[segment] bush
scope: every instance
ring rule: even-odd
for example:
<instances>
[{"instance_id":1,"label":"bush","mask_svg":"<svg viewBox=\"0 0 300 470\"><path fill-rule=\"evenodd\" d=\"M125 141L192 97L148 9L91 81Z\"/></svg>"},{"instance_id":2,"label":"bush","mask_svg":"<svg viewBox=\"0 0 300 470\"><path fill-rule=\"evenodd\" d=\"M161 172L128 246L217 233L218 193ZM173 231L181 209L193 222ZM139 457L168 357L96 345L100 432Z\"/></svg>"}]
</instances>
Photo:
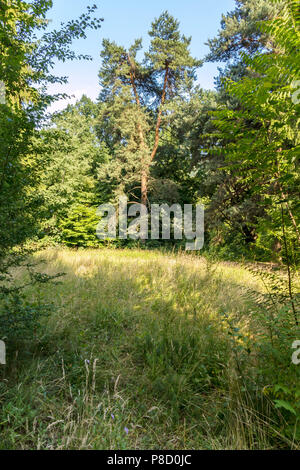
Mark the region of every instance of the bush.
<instances>
[{"instance_id":1,"label":"bush","mask_svg":"<svg viewBox=\"0 0 300 470\"><path fill-rule=\"evenodd\" d=\"M4 299L0 307L0 339L5 341L5 343L12 346L18 343L23 343L29 341L34 341L41 325L40 321L43 317L48 316L51 309L50 305L41 305L38 303L28 303L23 296L18 293L11 294Z\"/></svg>"},{"instance_id":2,"label":"bush","mask_svg":"<svg viewBox=\"0 0 300 470\"><path fill-rule=\"evenodd\" d=\"M83 205L75 205L70 211L67 218L60 222L61 236L61 241L66 245L70 247L99 247L103 243L96 237L96 228L99 222L99 217L96 216L96 209L91 207L87 207Z\"/></svg>"}]
</instances>

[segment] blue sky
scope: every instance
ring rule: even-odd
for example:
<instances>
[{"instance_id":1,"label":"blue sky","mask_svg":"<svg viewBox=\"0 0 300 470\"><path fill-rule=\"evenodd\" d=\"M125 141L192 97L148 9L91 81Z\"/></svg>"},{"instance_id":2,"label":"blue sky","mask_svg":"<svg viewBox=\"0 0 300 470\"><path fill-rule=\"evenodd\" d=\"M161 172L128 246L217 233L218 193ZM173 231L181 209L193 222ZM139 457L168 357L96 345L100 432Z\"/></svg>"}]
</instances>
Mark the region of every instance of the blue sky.
<instances>
[{"instance_id":1,"label":"blue sky","mask_svg":"<svg viewBox=\"0 0 300 470\"><path fill-rule=\"evenodd\" d=\"M69 76L69 83L65 86L56 86L49 88L53 92L65 92L78 98L84 93L95 100L99 94L98 73L101 64L100 57L101 43L104 38L109 38L125 46L129 46L135 38L143 37L146 48L148 44L147 33L154 18L159 16L163 10L167 10L175 17L180 20L180 29L186 36L192 36L191 51L194 57L203 58L209 50L205 44L207 39L215 36L219 28L222 14L234 9L235 4L234 0L135 0L54 0L54 5L48 14L48 18L52 20L52 26L57 28L61 23L77 17L84 11L87 6L95 3L98 7L97 16L104 18L101 29L96 31L89 31L87 39L75 41L73 47L77 52L88 54L93 57L93 62L81 61L58 63L54 72L59 75ZM214 89L214 78L217 74L218 64L208 64L203 65L198 74L199 84L206 89ZM66 105L66 101L55 105L52 110L62 109ZM70 102L75 102L75 98Z\"/></svg>"}]
</instances>

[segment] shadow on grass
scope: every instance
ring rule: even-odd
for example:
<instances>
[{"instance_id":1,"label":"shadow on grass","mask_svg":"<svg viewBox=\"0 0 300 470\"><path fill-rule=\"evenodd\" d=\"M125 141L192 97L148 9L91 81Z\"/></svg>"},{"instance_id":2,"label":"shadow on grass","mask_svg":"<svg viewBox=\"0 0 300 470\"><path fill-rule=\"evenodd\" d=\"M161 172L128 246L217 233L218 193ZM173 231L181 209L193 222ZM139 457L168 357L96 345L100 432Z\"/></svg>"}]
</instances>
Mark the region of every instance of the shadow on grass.
<instances>
[{"instance_id":1,"label":"shadow on grass","mask_svg":"<svg viewBox=\"0 0 300 470\"><path fill-rule=\"evenodd\" d=\"M232 390L238 381L230 337L219 312L232 310L241 287L204 269L201 273L184 258L184 262L168 257L140 258L104 255L95 261L91 253L61 256L59 252L49 255L49 269L67 272L62 284L54 287L44 285L39 292L28 290L27 295L29 301L52 302L52 313L42 324L32 342L15 344L13 352L9 350L9 364L1 373L0 399L2 403L1 434L7 448L130 448L225 448L227 440L224 434L224 422L228 416ZM130 429L128 436L123 433L126 426ZM250 445L246 436L244 446Z\"/></svg>"}]
</instances>

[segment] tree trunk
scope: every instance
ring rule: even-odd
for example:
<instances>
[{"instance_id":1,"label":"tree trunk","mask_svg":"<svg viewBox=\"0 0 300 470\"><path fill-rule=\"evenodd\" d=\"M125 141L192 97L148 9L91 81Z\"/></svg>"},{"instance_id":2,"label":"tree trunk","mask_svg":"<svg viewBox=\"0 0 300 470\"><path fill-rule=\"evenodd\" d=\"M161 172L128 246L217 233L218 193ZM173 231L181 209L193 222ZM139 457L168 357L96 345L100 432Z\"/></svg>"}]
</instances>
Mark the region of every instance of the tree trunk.
<instances>
[{"instance_id":1,"label":"tree trunk","mask_svg":"<svg viewBox=\"0 0 300 470\"><path fill-rule=\"evenodd\" d=\"M165 104L169 75L169 67L167 63L165 73L163 89L161 99L155 130L155 140L153 149L151 153L150 159L148 162L148 153L150 153L145 141L144 133L140 122L137 124L140 142L140 147L142 151L141 169L141 204L147 206L148 202L148 186L150 167L151 162L153 161L156 155L158 148L160 135L160 130L162 118L163 106ZM130 67L130 75L131 83L136 103L139 109L141 108L141 104L136 85L135 67L133 63L129 54L128 55L128 63ZM141 240L142 243L145 243L145 240Z\"/></svg>"}]
</instances>

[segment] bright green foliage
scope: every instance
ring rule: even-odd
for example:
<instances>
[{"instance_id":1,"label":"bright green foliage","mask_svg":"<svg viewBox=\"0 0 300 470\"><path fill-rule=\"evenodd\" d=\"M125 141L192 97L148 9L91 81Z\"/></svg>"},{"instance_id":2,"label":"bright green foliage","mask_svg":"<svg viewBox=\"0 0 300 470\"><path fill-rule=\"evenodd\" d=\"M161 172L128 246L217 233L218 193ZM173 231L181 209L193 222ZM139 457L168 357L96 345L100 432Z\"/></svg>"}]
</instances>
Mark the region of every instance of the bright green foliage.
<instances>
[{"instance_id":1,"label":"bright green foliage","mask_svg":"<svg viewBox=\"0 0 300 470\"><path fill-rule=\"evenodd\" d=\"M45 21L45 14L51 3L43 1L37 2L34 8L24 2L7 1L1 2L0 13L0 79L5 88L5 102L0 105L0 222L1 226L0 249L0 259L3 263L7 250L20 243L31 233L34 225L33 213L36 200L33 196L30 188L35 184L35 178L36 162L32 155L31 142L31 137L34 131L35 116L30 107L25 111L22 106L23 103L28 105L37 100L38 94L31 85L35 71L28 57L32 52L32 41L31 36L34 29L42 29L46 26Z\"/></svg>"},{"instance_id":2,"label":"bright green foliage","mask_svg":"<svg viewBox=\"0 0 300 470\"><path fill-rule=\"evenodd\" d=\"M96 173L98 165L106 159L105 148L99 144L94 131L95 120L97 115L97 106L89 99L83 96L74 106L70 106L60 113L53 116L50 128L41 131L38 143L40 156L40 166L41 170L39 191L44 198L44 215L46 219L42 228L42 234L55 237L57 241L61 241L61 225L74 206L82 205L87 208L97 203L97 186Z\"/></svg>"},{"instance_id":3,"label":"bright green foliage","mask_svg":"<svg viewBox=\"0 0 300 470\"><path fill-rule=\"evenodd\" d=\"M101 243L100 242L96 235L96 229L99 222L99 217L96 216L96 208L88 207L78 204L72 207L66 217L61 221L59 226L61 231L60 236L62 242L66 245L72 247L99 247Z\"/></svg>"},{"instance_id":4,"label":"bright green foliage","mask_svg":"<svg viewBox=\"0 0 300 470\"><path fill-rule=\"evenodd\" d=\"M66 81L51 74L51 69L55 59L63 60L78 58L70 48L73 38L85 37L85 29L89 27L98 28L101 22L91 16L96 7L89 7L87 12L78 19L62 26L61 31L43 32L47 26L46 13L52 5L52 1L40 0L30 3L13 0L7 0L0 5L0 79L5 85L5 104L0 104L0 152L1 156L0 169L0 221L1 225L0 250L0 261L7 255L7 250L21 243L33 233L41 215L37 208L41 202L36 192L38 162L32 136L37 135L36 129L41 123L45 105L56 98L47 95L43 86L50 83ZM35 39L38 29L42 36L40 40Z\"/></svg>"},{"instance_id":5,"label":"bright green foliage","mask_svg":"<svg viewBox=\"0 0 300 470\"><path fill-rule=\"evenodd\" d=\"M264 245L266 245L266 217L271 235L270 241L276 237L282 239L281 202L285 207L287 229L295 242L300 239L297 226L299 175L298 170L299 160L299 134L298 130L299 120L297 112L299 106L292 101L292 86L299 74L299 62L296 57L299 46L299 33L296 29L288 6L282 12L281 16L271 22L269 26L264 25L263 29L272 35L277 50L270 54L260 54L251 59L245 56L244 60L248 63L250 74L239 82L226 81L226 90L237 98L242 105L235 111L224 108L217 113L215 123L225 138L226 135L228 140L224 149L227 171L237 170L242 182L246 185L252 197L258 198L265 211L265 217L261 221L264 228Z\"/></svg>"},{"instance_id":6,"label":"bright green foliage","mask_svg":"<svg viewBox=\"0 0 300 470\"><path fill-rule=\"evenodd\" d=\"M284 199L288 226L286 232L295 231L291 239L294 246L298 237L295 227L297 223L297 180L298 165L296 156L298 151L297 107L294 103L297 96L295 85L299 76L295 30L289 44L282 45L293 22L286 9L292 2L239 2L238 8L228 15L218 39L210 42L212 60L228 59L225 70L220 74L217 99L220 109L210 122L210 135L206 138L208 154L202 161L199 183L202 195L206 200L206 217L207 241L211 250L215 247L227 258L237 257L242 254L247 258L253 255L265 260L285 259L282 241L282 215L278 202ZM255 40L239 42L238 38L251 37L251 29L256 28L257 47L251 48ZM281 167L279 176L276 165L277 159ZM277 13L277 18L268 23L265 18L273 18ZM280 31L276 29L281 21Z\"/></svg>"}]
</instances>

